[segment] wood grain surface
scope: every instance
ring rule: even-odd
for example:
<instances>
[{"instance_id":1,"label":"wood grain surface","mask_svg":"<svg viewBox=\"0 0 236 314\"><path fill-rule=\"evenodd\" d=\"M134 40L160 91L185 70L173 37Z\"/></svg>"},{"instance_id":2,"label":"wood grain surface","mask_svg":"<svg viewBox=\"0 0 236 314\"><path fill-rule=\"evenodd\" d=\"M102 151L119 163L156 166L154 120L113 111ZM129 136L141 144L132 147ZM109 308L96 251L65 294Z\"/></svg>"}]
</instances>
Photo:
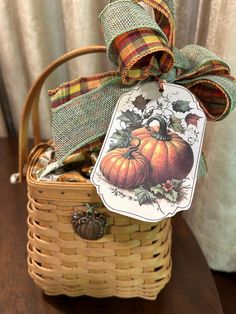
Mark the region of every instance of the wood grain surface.
<instances>
[{"instance_id":1,"label":"wood grain surface","mask_svg":"<svg viewBox=\"0 0 236 314\"><path fill-rule=\"evenodd\" d=\"M28 275L26 261L27 257L26 248L27 236L26 213L26 184L10 185L9 180L9 175L17 170L17 142L11 139L0 139L0 158L1 162L0 171L0 220L1 224L0 231L0 314L54 314L59 313L109 314L143 313L174 314L223 314L216 287L211 273L204 257L193 235L179 213L173 220L173 246L172 250L173 264L173 274L170 282L154 302L140 299L121 299L117 298L97 299L86 297L72 298L61 296L53 297L45 296Z\"/></svg>"}]
</instances>

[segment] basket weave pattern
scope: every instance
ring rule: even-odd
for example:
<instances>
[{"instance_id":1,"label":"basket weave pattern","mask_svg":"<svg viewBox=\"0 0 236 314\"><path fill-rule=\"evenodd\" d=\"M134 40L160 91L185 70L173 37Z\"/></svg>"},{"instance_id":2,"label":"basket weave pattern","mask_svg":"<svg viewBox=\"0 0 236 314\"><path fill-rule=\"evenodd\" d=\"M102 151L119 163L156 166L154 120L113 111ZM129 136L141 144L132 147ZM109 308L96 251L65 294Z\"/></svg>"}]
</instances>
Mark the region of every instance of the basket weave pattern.
<instances>
[{"instance_id":1,"label":"basket weave pattern","mask_svg":"<svg viewBox=\"0 0 236 314\"><path fill-rule=\"evenodd\" d=\"M63 183L57 182L49 183L36 181L33 174L35 165L44 148L40 145L31 156L27 176L29 202L28 203L28 224L29 228L28 235L28 270L35 283L43 289L47 295L63 295L74 296L87 295L95 297L106 297L111 296L126 297L141 297L147 299L155 299L157 295L170 279L171 267L170 249L171 245L171 227L170 218L157 223L149 223L140 221L110 212L104 206L98 210L102 213L106 213L108 217L108 231L104 237L95 241L83 240L75 233L71 223L72 214L76 211L86 211L86 203L93 204L101 201L94 187L89 183Z\"/></svg>"}]
</instances>

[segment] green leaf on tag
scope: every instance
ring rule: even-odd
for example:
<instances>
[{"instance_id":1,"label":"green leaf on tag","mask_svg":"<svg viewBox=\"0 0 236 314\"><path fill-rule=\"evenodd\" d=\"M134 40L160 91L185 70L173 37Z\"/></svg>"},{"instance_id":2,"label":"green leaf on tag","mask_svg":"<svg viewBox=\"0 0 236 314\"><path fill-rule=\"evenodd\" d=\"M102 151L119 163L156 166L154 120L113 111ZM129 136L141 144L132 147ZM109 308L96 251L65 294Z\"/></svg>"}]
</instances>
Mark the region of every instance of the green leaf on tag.
<instances>
[{"instance_id":1,"label":"green leaf on tag","mask_svg":"<svg viewBox=\"0 0 236 314\"><path fill-rule=\"evenodd\" d=\"M182 182L181 180L177 180L173 179L170 181L171 180L167 180L167 182L156 185L158 186L151 187L151 192L153 192L156 196L160 198L164 198L169 201L172 202L176 202L178 198Z\"/></svg>"},{"instance_id":2,"label":"green leaf on tag","mask_svg":"<svg viewBox=\"0 0 236 314\"><path fill-rule=\"evenodd\" d=\"M140 187L135 189L134 191L138 201L140 205L147 204L149 204L155 201L157 197L151 192L144 188L145 187L140 186Z\"/></svg>"},{"instance_id":3,"label":"green leaf on tag","mask_svg":"<svg viewBox=\"0 0 236 314\"><path fill-rule=\"evenodd\" d=\"M171 182L172 183L174 187L173 187L176 191L180 191L179 190L182 184L182 180L180 180L172 179Z\"/></svg>"},{"instance_id":4,"label":"green leaf on tag","mask_svg":"<svg viewBox=\"0 0 236 314\"><path fill-rule=\"evenodd\" d=\"M165 198L171 202L176 202L178 197L178 192L173 189L168 192L165 192L164 195Z\"/></svg>"},{"instance_id":5,"label":"green leaf on tag","mask_svg":"<svg viewBox=\"0 0 236 314\"><path fill-rule=\"evenodd\" d=\"M159 195L158 194L162 196L164 196L165 191L164 190L161 184L156 185L158 186L151 187L151 193L152 191L155 195Z\"/></svg>"},{"instance_id":6,"label":"green leaf on tag","mask_svg":"<svg viewBox=\"0 0 236 314\"><path fill-rule=\"evenodd\" d=\"M123 130L116 130L116 131L111 137L111 138L116 141L112 141L110 144L110 148L109 151L114 149L117 148L124 148L129 146L130 140L130 132L122 129Z\"/></svg>"},{"instance_id":7,"label":"green leaf on tag","mask_svg":"<svg viewBox=\"0 0 236 314\"><path fill-rule=\"evenodd\" d=\"M170 124L169 124L173 131L178 132L183 134L185 132L185 128L182 125L182 121L179 117L178 119L174 114L170 117Z\"/></svg>"},{"instance_id":8,"label":"green leaf on tag","mask_svg":"<svg viewBox=\"0 0 236 314\"><path fill-rule=\"evenodd\" d=\"M173 110L177 111L175 112L180 112L184 113L192 109L191 108L189 105L190 102L189 101L179 100L175 102L173 102L172 106L173 104Z\"/></svg>"},{"instance_id":9,"label":"green leaf on tag","mask_svg":"<svg viewBox=\"0 0 236 314\"><path fill-rule=\"evenodd\" d=\"M127 128L130 128L128 129L133 130L142 127L142 119L141 115L137 113L130 110L126 110L128 111L122 112L122 114L116 119L118 119L126 124Z\"/></svg>"},{"instance_id":10,"label":"green leaf on tag","mask_svg":"<svg viewBox=\"0 0 236 314\"><path fill-rule=\"evenodd\" d=\"M132 101L132 103L136 108L142 110L140 111L144 111L148 102L150 101L150 99L146 99L142 96L144 95L140 95L136 97L134 101Z\"/></svg>"}]
</instances>

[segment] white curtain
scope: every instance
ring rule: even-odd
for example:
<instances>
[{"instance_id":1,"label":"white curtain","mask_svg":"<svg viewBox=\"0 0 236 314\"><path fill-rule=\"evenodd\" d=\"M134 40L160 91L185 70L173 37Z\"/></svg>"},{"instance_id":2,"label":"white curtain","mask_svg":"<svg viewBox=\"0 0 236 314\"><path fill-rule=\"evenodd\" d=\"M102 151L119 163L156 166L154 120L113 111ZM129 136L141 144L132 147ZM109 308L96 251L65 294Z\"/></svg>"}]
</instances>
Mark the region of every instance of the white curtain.
<instances>
[{"instance_id":1,"label":"white curtain","mask_svg":"<svg viewBox=\"0 0 236 314\"><path fill-rule=\"evenodd\" d=\"M185 217L196 236L204 252L209 264L213 269L225 271L236 271L236 178L236 130L235 126L236 116L236 110L232 114L223 121L216 123L208 123L204 146L209 174L198 182L193 204L192 209L185 213ZM224 58L231 68L232 74L236 75L236 30L235 26L236 20L236 2L233 0L213 0L209 1L199 0L197 10L194 8L191 15L196 24L190 28L195 29L195 34L189 33L188 39L192 38L194 43L200 44ZM183 30L181 41L185 38ZM188 27L184 31L188 33ZM180 13L178 16L180 21Z\"/></svg>"},{"instance_id":2,"label":"white curtain","mask_svg":"<svg viewBox=\"0 0 236 314\"><path fill-rule=\"evenodd\" d=\"M16 127L18 130L20 116L24 99L28 90L32 83L46 66L57 57L70 50L88 45L102 44L103 40L98 21L98 14L108 1L106 0L58 0L54 1L50 0L0 0L0 39L1 43L0 56L0 65L4 79ZM50 118L49 103L46 91L69 79L75 78L79 75L86 75L102 71L107 66L104 58L93 55L82 57L78 60L72 61L67 65L62 67L51 76L42 94L41 105L42 131L43 137L50 137Z\"/></svg>"},{"instance_id":3,"label":"white curtain","mask_svg":"<svg viewBox=\"0 0 236 314\"><path fill-rule=\"evenodd\" d=\"M0 56L0 65L7 91L16 128L19 128L19 120L24 99L30 86L45 66L57 57L69 50L91 44L103 44L103 39L99 27L97 16L109 0L13 0L0 0L0 39L1 43ZM236 271L236 195L235 191L236 181L236 136L235 125L236 111L231 116L218 123L208 123L204 148L208 164L209 174L198 182L192 209L185 213L185 217L195 234L212 268L229 271ZM177 18L177 46L180 48L188 43L198 43L208 48L226 60L231 67L232 73L236 74L236 26L236 0L176 0ZM41 105L42 130L44 137L50 137L50 112L46 90L55 87L62 82L80 75L85 75L101 71L110 67L103 56L87 56L62 67L51 76L42 94ZM0 112L0 136L6 134Z\"/></svg>"}]
</instances>

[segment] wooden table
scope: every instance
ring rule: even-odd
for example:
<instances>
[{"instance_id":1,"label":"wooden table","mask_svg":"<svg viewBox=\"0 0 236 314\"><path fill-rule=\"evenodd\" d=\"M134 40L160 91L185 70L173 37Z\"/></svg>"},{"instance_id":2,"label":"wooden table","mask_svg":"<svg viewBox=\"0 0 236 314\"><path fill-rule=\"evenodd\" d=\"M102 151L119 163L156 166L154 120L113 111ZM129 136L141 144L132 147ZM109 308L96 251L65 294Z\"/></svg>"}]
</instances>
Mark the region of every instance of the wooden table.
<instances>
[{"instance_id":1,"label":"wooden table","mask_svg":"<svg viewBox=\"0 0 236 314\"><path fill-rule=\"evenodd\" d=\"M117 298L97 299L86 297L71 298L62 296L54 297L45 296L38 287L36 287L27 273L26 254L27 231L26 220L26 190L25 185L9 185L9 175L17 170L17 145L15 140L0 139L0 158L1 164L0 169L0 220L1 224L0 233L0 314L53 314L57 313L112 314L139 314L143 313L174 314L222 314L222 308L214 281L205 259L193 235L180 214L173 220L173 246L172 250L173 264L173 272L171 281L159 295L156 301L149 301L141 299L121 299Z\"/></svg>"}]
</instances>

